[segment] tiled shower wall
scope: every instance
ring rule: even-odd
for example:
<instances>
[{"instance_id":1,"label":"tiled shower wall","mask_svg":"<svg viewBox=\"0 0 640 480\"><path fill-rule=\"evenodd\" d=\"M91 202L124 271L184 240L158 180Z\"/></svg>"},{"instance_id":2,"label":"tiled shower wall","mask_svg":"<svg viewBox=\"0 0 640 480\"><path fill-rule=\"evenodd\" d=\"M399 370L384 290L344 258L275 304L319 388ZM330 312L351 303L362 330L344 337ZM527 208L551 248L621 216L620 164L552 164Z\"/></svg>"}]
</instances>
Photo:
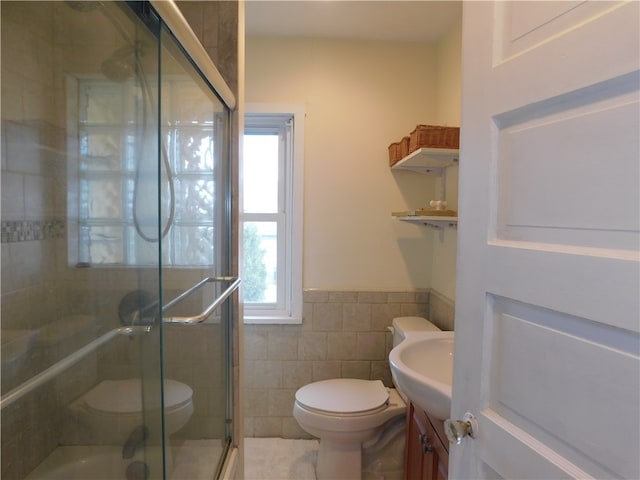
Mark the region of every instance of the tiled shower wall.
<instances>
[{"instance_id":1,"label":"tiled shower wall","mask_svg":"<svg viewBox=\"0 0 640 480\"><path fill-rule=\"evenodd\" d=\"M390 292L306 290L304 294L303 324L297 325L245 325L245 435L259 437L310 438L298 425L292 414L295 393L298 388L312 382L333 378L381 379L386 386L392 386L388 357L392 344L391 334L387 328L394 317L416 315L428 318L442 330L452 330L454 315L453 302L433 291L416 291Z\"/></svg>"}]
</instances>

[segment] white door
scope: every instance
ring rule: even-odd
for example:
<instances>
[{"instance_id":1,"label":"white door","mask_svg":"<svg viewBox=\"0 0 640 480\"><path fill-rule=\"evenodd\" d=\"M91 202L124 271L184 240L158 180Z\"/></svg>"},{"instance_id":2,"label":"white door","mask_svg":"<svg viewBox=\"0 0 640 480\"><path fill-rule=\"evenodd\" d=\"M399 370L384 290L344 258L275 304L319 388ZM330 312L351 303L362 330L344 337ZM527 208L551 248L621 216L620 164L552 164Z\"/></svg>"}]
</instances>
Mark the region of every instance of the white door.
<instances>
[{"instance_id":1,"label":"white door","mask_svg":"<svg viewBox=\"0 0 640 480\"><path fill-rule=\"evenodd\" d=\"M468 438L450 449L450 478L556 479L561 478L640 478L640 359L639 355L640 291L640 211L639 2L466 2L463 7L463 78L455 361L452 418L457 420L470 411L480 422L475 439Z\"/></svg>"}]
</instances>

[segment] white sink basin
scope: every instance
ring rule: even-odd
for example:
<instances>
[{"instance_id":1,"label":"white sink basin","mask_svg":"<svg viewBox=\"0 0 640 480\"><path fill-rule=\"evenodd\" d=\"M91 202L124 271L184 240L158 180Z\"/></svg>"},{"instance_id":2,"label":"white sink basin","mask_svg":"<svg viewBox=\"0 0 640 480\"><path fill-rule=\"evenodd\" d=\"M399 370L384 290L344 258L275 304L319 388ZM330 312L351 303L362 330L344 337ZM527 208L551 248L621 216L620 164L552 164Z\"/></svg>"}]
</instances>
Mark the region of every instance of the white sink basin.
<instances>
[{"instance_id":1,"label":"white sink basin","mask_svg":"<svg viewBox=\"0 0 640 480\"><path fill-rule=\"evenodd\" d=\"M406 339L390 351L389 358L392 374L398 388L402 390L413 403L437 419L444 420L450 417L453 365L454 332L446 331L438 332L412 332L408 334Z\"/></svg>"}]
</instances>

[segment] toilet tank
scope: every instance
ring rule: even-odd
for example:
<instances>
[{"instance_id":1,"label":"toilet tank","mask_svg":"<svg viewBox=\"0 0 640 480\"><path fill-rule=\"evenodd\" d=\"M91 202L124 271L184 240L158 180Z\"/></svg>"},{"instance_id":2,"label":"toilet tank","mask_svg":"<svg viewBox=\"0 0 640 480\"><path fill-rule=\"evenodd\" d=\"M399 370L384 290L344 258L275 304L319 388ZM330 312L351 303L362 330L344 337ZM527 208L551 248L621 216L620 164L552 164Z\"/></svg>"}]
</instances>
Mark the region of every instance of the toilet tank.
<instances>
[{"instance_id":1,"label":"toilet tank","mask_svg":"<svg viewBox=\"0 0 640 480\"><path fill-rule=\"evenodd\" d=\"M405 339L407 332L416 331L440 331L440 329L428 320L422 317L412 316L407 316L403 317L397 317L393 319L390 329L393 335L393 347L397 346L401 341Z\"/></svg>"}]
</instances>

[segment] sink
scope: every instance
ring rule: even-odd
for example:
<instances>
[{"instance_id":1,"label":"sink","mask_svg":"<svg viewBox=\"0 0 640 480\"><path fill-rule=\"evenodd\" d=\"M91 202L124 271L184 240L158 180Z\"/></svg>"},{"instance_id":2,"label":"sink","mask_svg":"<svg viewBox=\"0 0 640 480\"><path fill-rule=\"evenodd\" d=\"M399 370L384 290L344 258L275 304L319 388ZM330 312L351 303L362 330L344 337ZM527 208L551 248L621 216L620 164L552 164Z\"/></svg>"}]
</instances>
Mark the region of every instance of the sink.
<instances>
[{"instance_id":1,"label":"sink","mask_svg":"<svg viewBox=\"0 0 640 480\"><path fill-rule=\"evenodd\" d=\"M443 421L450 417L453 366L454 332L446 331L438 332L410 332L404 341L392 349L389 355L389 360L393 377L397 387L404 392L413 403L432 416Z\"/></svg>"}]
</instances>

